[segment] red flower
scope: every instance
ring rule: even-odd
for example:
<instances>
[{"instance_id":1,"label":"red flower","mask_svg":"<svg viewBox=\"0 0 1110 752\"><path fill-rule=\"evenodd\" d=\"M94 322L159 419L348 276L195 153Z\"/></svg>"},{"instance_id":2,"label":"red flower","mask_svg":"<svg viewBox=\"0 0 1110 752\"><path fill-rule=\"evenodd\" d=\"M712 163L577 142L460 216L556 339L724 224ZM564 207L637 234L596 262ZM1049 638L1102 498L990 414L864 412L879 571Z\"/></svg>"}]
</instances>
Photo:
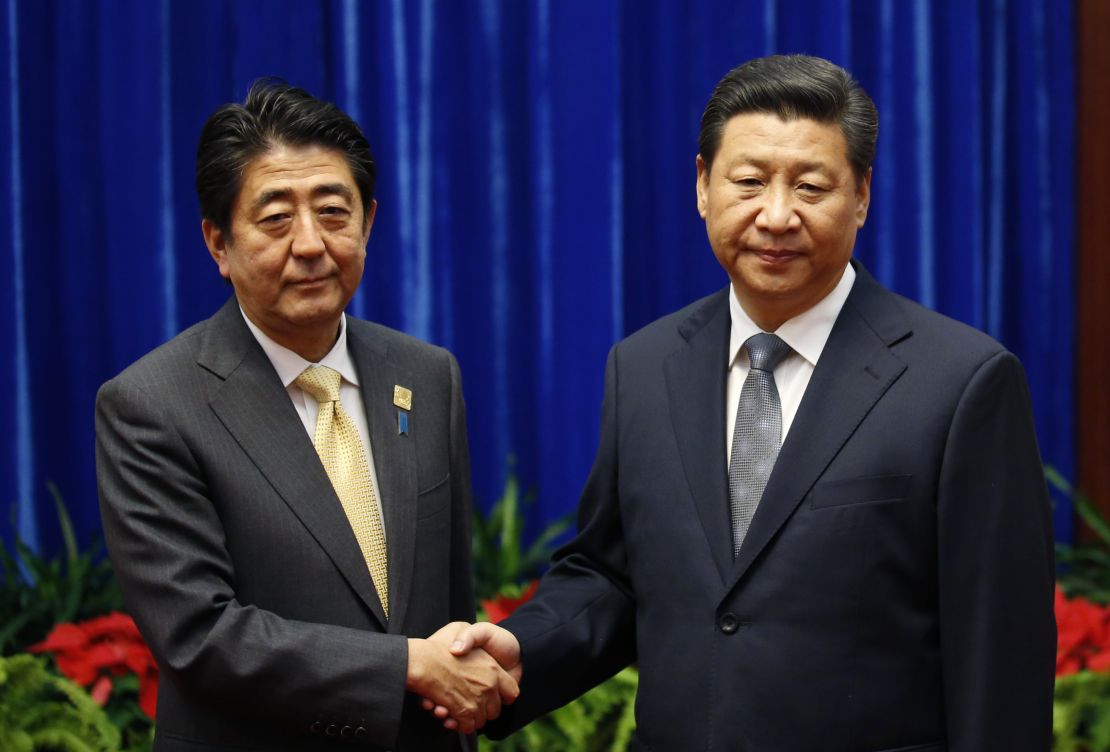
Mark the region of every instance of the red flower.
<instances>
[{"instance_id":1,"label":"red flower","mask_svg":"<svg viewBox=\"0 0 1110 752\"><path fill-rule=\"evenodd\" d=\"M496 596L492 599L482 599L481 604L490 622L497 623L505 619L521 605L531 599L539 583L534 579L520 597L514 598L501 595Z\"/></svg>"},{"instance_id":2,"label":"red flower","mask_svg":"<svg viewBox=\"0 0 1110 752\"><path fill-rule=\"evenodd\" d=\"M28 652L36 653L47 652L53 654L59 671L75 682L86 687L92 685L90 695L101 705L106 703L112 691L111 677L134 673L140 681L139 705L148 717L154 718L157 701L158 668L131 617L116 612L76 624L64 623L56 625L45 640L29 647Z\"/></svg>"},{"instance_id":3,"label":"red flower","mask_svg":"<svg viewBox=\"0 0 1110 752\"><path fill-rule=\"evenodd\" d=\"M1057 586L1055 596L1055 611L1058 635L1058 646L1055 672L1059 676L1075 673L1081 670L1105 671L1110 670L1110 608L1096 605L1082 598L1068 599Z\"/></svg>"}]
</instances>

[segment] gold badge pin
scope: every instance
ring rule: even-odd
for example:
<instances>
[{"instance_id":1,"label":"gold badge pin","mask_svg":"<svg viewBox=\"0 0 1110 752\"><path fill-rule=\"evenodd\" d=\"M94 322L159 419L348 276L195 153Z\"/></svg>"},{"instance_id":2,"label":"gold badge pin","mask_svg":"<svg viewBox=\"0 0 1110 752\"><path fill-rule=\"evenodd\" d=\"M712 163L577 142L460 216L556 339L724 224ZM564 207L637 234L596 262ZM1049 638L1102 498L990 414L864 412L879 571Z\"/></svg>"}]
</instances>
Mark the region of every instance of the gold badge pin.
<instances>
[{"instance_id":1,"label":"gold badge pin","mask_svg":"<svg viewBox=\"0 0 1110 752\"><path fill-rule=\"evenodd\" d=\"M411 410L412 406L412 390L395 384L393 398L393 402L396 407L406 410Z\"/></svg>"}]
</instances>

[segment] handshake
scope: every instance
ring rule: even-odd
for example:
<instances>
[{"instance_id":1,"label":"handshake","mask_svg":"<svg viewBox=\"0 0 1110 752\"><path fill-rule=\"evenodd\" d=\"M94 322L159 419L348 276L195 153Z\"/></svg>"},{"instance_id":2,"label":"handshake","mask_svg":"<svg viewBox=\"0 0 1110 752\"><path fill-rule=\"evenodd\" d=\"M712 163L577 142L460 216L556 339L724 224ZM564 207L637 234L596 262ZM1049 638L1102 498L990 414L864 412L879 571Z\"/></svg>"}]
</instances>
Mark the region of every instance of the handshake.
<instances>
[{"instance_id":1,"label":"handshake","mask_svg":"<svg viewBox=\"0 0 1110 752\"><path fill-rule=\"evenodd\" d=\"M408 668L405 689L423 698L423 707L442 721L447 729L467 734L473 733L500 715L502 704L511 704L518 696L522 667L519 643L510 632L491 623L452 622L425 639L409 638L408 643Z\"/></svg>"}]
</instances>

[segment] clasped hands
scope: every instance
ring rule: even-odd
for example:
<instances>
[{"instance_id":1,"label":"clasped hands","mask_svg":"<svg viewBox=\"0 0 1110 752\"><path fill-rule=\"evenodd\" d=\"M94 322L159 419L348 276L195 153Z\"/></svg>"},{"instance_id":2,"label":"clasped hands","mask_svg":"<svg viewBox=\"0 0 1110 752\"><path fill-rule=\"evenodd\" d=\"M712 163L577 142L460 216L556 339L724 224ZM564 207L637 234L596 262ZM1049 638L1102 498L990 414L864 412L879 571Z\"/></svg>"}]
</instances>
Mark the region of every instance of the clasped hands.
<instances>
[{"instance_id":1,"label":"clasped hands","mask_svg":"<svg viewBox=\"0 0 1110 752\"><path fill-rule=\"evenodd\" d=\"M522 672L519 643L511 633L491 623L452 622L425 639L408 639L409 661L406 689L423 698L423 707L444 722L445 727L466 734L474 733L489 721L499 717L502 704L511 704L519 694L519 682Z\"/></svg>"}]
</instances>

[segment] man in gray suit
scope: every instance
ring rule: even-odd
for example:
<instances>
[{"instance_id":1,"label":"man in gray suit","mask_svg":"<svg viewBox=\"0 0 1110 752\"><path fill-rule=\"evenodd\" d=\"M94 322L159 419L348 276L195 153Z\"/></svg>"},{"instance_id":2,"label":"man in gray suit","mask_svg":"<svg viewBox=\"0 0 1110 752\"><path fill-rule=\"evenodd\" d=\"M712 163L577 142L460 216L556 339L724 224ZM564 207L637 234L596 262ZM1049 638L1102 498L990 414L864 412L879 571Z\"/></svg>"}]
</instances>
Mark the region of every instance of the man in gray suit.
<instances>
[{"instance_id":1,"label":"man in gray suit","mask_svg":"<svg viewBox=\"0 0 1110 752\"><path fill-rule=\"evenodd\" d=\"M153 351L103 386L97 398L97 467L103 522L109 549L126 601L160 665L156 750L325 750L347 741L369 749L452 750L471 747L473 739L444 729L419 707L418 697L428 697L460 716L459 732L470 733L516 696L516 681L483 652L460 660L449 653L441 625L474 617L469 540L471 498L464 408L457 363L447 351L343 313L363 274L366 246L374 217L374 163L363 133L341 110L284 84L260 82L241 104L224 105L211 116L200 137L196 174L205 243L234 294L218 313Z\"/></svg>"}]
</instances>

